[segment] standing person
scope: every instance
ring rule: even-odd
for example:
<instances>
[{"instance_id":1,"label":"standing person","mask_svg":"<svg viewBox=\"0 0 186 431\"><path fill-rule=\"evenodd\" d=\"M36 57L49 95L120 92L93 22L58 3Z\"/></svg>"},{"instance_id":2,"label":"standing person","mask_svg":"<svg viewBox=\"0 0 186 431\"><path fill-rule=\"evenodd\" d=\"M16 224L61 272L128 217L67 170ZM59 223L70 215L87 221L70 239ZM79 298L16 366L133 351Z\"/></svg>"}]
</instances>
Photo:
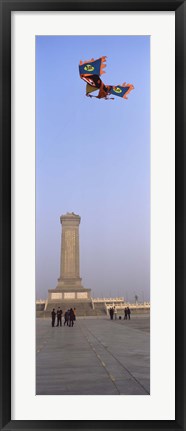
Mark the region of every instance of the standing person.
<instances>
[{"instance_id":1,"label":"standing person","mask_svg":"<svg viewBox=\"0 0 186 431\"><path fill-rule=\"evenodd\" d=\"M124 320L127 320L127 314L128 316L127 309L125 306L124 313Z\"/></svg>"},{"instance_id":2,"label":"standing person","mask_svg":"<svg viewBox=\"0 0 186 431\"><path fill-rule=\"evenodd\" d=\"M115 306L114 307L114 311L115 321L117 318L117 310Z\"/></svg>"},{"instance_id":3,"label":"standing person","mask_svg":"<svg viewBox=\"0 0 186 431\"><path fill-rule=\"evenodd\" d=\"M111 312L112 314L111 310L111 306L109 310L110 318L111 320Z\"/></svg>"},{"instance_id":4,"label":"standing person","mask_svg":"<svg viewBox=\"0 0 186 431\"><path fill-rule=\"evenodd\" d=\"M61 311L60 307L58 307L57 314L57 325L55 326L60 326L58 325L62 326L62 309Z\"/></svg>"},{"instance_id":5,"label":"standing person","mask_svg":"<svg viewBox=\"0 0 186 431\"><path fill-rule=\"evenodd\" d=\"M51 313L52 319L52 327L56 326L55 325L55 323L56 313L54 308Z\"/></svg>"},{"instance_id":6,"label":"standing person","mask_svg":"<svg viewBox=\"0 0 186 431\"><path fill-rule=\"evenodd\" d=\"M76 319L76 310L75 306L73 310L74 312L74 322Z\"/></svg>"},{"instance_id":7,"label":"standing person","mask_svg":"<svg viewBox=\"0 0 186 431\"><path fill-rule=\"evenodd\" d=\"M130 319L131 311L129 307L127 307L127 313L130 321Z\"/></svg>"},{"instance_id":8,"label":"standing person","mask_svg":"<svg viewBox=\"0 0 186 431\"><path fill-rule=\"evenodd\" d=\"M114 312L113 306L110 311L111 320L113 320L113 316Z\"/></svg>"},{"instance_id":9,"label":"standing person","mask_svg":"<svg viewBox=\"0 0 186 431\"><path fill-rule=\"evenodd\" d=\"M70 309L68 309L68 326L70 326Z\"/></svg>"},{"instance_id":10,"label":"standing person","mask_svg":"<svg viewBox=\"0 0 186 431\"><path fill-rule=\"evenodd\" d=\"M74 312L72 308L70 310L69 316L70 314L70 322L69 326L72 326L73 328L74 322Z\"/></svg>"},{"instance_id":11,"label":"standing person","mask_svg":"<svg viewBox=\"0 0 186 431\"><path fill-rule=\"evenodd\" d=\"M65 318L64 322L64 326L65 326L66 322L68 327L69 314L67 309L64 315L64 320Z\"/></svg>"}]
</instances>

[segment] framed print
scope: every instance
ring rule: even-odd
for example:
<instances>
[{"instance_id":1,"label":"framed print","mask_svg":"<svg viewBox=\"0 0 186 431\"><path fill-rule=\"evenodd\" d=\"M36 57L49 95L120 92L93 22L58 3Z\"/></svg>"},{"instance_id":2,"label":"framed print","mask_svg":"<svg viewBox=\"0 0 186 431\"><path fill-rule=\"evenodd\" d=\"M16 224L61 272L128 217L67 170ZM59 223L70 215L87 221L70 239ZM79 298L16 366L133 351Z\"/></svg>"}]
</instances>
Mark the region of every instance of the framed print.
<instances>
[{"instance_id":1,"label":"framed print","mask_svg":"<svg viewBox=\"0 0 186 431\"><path fill-rule=\"evenodd\" d=\"M9 2L1 0L1 158L1 316L1 429L19 429L108 428L185 429L184 354L185 343L184 288L185 275L184 248L184 182L185 155L184 146L184 55L185 1L84 2L18 1Z\"/></svg>"}]
</instances>

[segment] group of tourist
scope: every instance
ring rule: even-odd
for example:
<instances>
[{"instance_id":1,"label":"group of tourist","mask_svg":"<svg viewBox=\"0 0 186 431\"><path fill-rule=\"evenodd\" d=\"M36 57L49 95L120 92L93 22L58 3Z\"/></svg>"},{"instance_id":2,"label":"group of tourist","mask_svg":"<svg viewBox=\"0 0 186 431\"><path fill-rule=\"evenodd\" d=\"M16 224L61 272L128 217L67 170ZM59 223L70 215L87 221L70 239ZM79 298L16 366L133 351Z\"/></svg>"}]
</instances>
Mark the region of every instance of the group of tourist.
<instances>
[{"instance_id":1,"label":"group of tourist","mask_svg":"<svg viewBox=\"0 0 186 431\"><path fill-rule=\"evenodd\" d=\"M74 322L76 319L76 308L71 308L67 310L66 311L64 314L64 327L67 323L67 326L72 327L73 327L74 323ZM55 309L53 309L51 313L52 321L52 327L57 326L62 326L62 318L63 312L59 306L56 313ZM56 319L57 317L57 323L55 326Z\"/></svg>"},{"instance_id":2,"label":"group of tourist","mask_svg":"<svg viewBox=\"0 0 186 431\"><path fill-rule=\"evenodd\" d=\"M114 316L116 321L117 317L117 310L115 306L113 308L112 306L109 310L110 318L112 321ZM124 320L125 320L129 319L130 320L131 311L129 307L125 307L124 312ZM118 317L121 318L121 317L122 316Z\"/></svg>"}]
</instances>

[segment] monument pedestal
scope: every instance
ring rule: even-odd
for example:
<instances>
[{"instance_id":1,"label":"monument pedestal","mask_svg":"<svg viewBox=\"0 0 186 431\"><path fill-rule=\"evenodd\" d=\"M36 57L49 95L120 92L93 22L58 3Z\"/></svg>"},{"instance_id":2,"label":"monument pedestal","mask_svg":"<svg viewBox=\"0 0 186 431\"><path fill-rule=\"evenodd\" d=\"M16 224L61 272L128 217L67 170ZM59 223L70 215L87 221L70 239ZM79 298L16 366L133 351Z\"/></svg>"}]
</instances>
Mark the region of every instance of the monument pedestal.
<instances>
[{"instance_id":1,"label":"monument pedestal","mask_svg":"<svg viewBox=\"0 0 186 431\"><path fill-rule=\"evenodd\" d=\"M86 302L88 299L89 303L91 298L90 295L90 289L87 289L81 288L76 291L73 289L69 288L68 290L64 288L59 290L57 289L52 290L52 289L48 291L48 301L61 302L72 300L74 302L73 303L77 301Z\"/></svg>"}]
</instances>

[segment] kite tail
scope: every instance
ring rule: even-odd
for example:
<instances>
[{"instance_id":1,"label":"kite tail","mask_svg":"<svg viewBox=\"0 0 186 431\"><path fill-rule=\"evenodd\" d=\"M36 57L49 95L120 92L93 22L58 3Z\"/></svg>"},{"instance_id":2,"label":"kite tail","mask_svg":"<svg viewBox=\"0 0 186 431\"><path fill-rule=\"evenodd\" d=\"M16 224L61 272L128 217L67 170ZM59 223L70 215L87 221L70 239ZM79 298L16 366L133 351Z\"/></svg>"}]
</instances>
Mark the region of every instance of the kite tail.
<instances>
[{"instance_id":1,"label":"kite tail","mask_svg":"<svg viewBox=\"0 0 186 431\"><path fill-rule=\"evenodd\" d=\"M127 91L124 95L123 98L128 99L128 97L127 97L130 92L134 89L134 86L131 84L126 84L126 83L125 81L122 85L122 87L129 87Z\"/></svg>"}]
</instances>

